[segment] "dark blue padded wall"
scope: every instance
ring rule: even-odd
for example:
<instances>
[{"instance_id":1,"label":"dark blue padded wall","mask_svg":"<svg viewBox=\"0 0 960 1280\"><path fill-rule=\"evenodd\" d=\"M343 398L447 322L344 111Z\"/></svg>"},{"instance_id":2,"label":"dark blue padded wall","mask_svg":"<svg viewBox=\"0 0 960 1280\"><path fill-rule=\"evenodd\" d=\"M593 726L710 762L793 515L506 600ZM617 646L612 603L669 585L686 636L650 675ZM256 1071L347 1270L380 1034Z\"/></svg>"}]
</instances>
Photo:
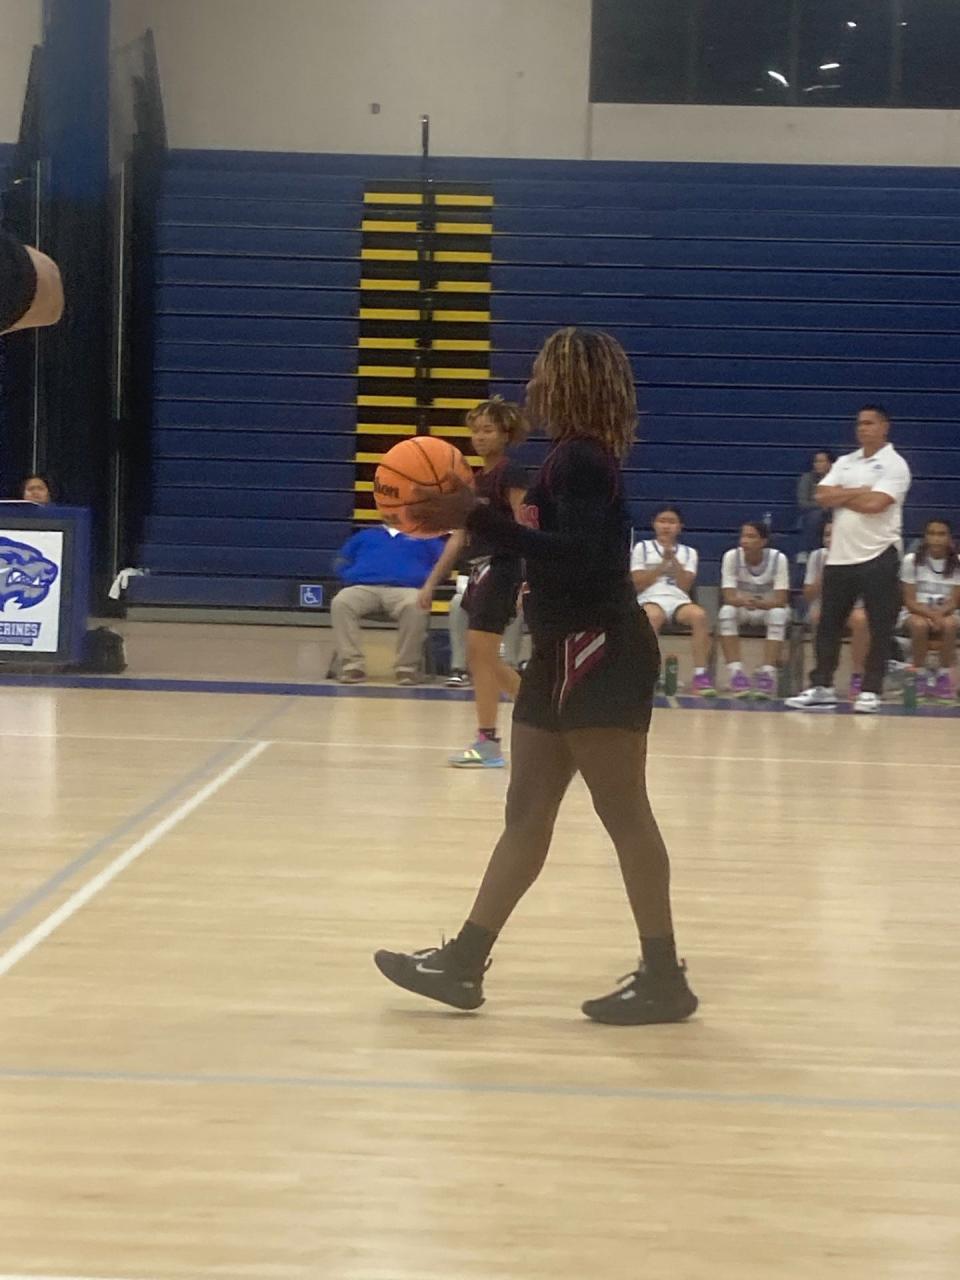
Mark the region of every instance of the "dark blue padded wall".
<instances>
[{"instance_id":1,"label":"dark blue padded wall","mask_svg":"<svg viewBox=\"0 0 960 1280\"><path fill-rule=\"evenodd\" d=\"M863 401L882 400L894 414L896 438L917 476L908 511L912 529L928 513L960 509L960 440L956 395L960 300L960 174L945 170L438 160L435 178L488 184L494 192L493 389L518 397L539 343L558 324L605 326L623 341L637 373L644 419L626 479L639 525L660 498L682 503L709 582L740 521L771 511L782 547L793 550L795 480L815 447L850 448L853 415ZM293 604L297 582L326 575L352 523L362 200L367 181L416 178L416 161L400 158L203 153L175 153L168 174L161 240L153 514L142 559L154 576L135 585L138 600L273 605ZM526 446L531 463L543 454L543 443Z\"/></svg>"}]
</instances>

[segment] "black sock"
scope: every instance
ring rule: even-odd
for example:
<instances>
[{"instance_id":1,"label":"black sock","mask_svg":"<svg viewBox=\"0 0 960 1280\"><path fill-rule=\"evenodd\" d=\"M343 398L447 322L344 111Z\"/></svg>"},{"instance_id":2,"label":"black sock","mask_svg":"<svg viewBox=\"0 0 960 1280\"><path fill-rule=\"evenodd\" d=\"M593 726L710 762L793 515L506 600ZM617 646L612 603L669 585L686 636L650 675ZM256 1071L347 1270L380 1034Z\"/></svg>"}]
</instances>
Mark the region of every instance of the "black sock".
<instances>
[{"instance_id":1,"label":"black sock","mask_svg":"<svg viewBox=\"0 0 960 1280\"><path fill-rule=\"evenodd\" d=\"M453 954L464 969L471 971L482 969L497 939L497 934L467 920L452 943Z\"/></svg>"},{"instance_id":2,"label":"black sock","mask_svg":"<svg viewBox=\"0 0 960 1280\"><path fill-rule=\"evenodd\" d=\"M497 732L496 727L488 728L480 727L478 730L478 734L491 741L497 742L501 741Z\"/></svg>"},{"instance_id":3,"label":"black sock","mask_svg":"<svg viewBox=\"0 0 960 1280\"><path fill-rule=\"evenodd\" d=\"M653 976L669 976L676 972L678 965L674 936L670 935L666 937L650 938L641 937L641 945L643 961L648 972Z\"/></svg>"}]
</instances>

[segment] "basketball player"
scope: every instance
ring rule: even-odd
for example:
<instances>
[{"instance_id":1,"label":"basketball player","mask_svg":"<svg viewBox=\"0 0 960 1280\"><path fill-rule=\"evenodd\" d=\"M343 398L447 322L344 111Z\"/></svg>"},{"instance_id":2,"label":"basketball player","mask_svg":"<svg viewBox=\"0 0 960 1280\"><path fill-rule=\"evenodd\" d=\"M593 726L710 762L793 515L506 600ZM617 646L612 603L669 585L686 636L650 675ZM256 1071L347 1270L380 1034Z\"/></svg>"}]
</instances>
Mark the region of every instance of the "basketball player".
<instances>
[{"instance_id":1,"label":"basketball player","mask_svg":"<svg viewBox=\"0 0 960 1280\"><path fill-rule=\"evenodd\" d=\"M430 528L465 527L500 552L525 557L528 588L525 609L533 640L533 656L524 672L514 714L512 738L512 775L506 803L505 829L493 853L467 921L450 943L409 954L379 950L374 959L382 974L401 987L460 1009L477 1009L483 1002L482 979L498 935L545 863L559 806L573 776L580 772L615 848L639 935L643 960L616 991L582 1005L584 1014L599 1022L628 1025L681 1021L698 1008L676 954L671 910L669 858L647 796L645 776L647 737L660 661L656 638L645 613L638 606L629 571L631 523L620 469L633 441L638 413L631 367L621 346L606 334L569 328L551 335L535 362L527 399L531 420L544 426L555 444L527 495L521 525L461 485L422 508Z\"/></svg>"},{"instance_id":2,"label":"basketball player","mask_svg":"<svg viewBox=\"0 0 960 1280\"><path fill-rule=\"evenodd\" d=\"M51 259L37 250L23 245L7 233L0 231L0 334L22 329L50 326L57 323L62 316L64 301L62 284L57 266Z\"/></svg>"},{"instance_id":3,"label":"basketball player","mask_svg":"<svg viewBox=\"0 0 960 1280\"><path fill-rule=\"evenodd\" d=\"M960 602L960 562L949 522L942 519L931 519L925 526L923 539L917 551L904 556L900 575L905 606L898 621L898 629L911 636L913 665L918 668L921 694L939 701L952 702L956 696L952 673L956 648ZM931 637L939 639L938 673L927 680L926 666Z\"/></svg>"},{"instance_id":4,"label":"basketball player","mask_svg":"<svg viewBox=\"0 0 960 1280\"><path fill-rule=\"evenodd\" d=\"M423 589L422 606L429 608L435 588L464 554L469 568L468 583L461 605L468 618L467 663L474 690L478 724L476 740L463 751L451 756L448 763L457 768L502 768L506 765L497 728L498 708L501 692L515 700L521 679L516 670L501 660L500 649L504 632L516 616L522 577L521 557L500 553L481 535L460 530L451 535L446 551ZM518 407L496 396L471 410L466 419L475 453L482 459L482 469L475 477L476 493L495 510L512 519L519 513L527 487L526 471L508 457L508 448L526 438L526 424Z\"/></svg>"},{"instance_id":5,"label":"basketball player","mask_svg":"<svg viewBox=\"0 0 960 1280\"><path fill-rule=\"evenodd\" d=\"M631 563L633 582L641 605L658 635L665 624L676 622L691 628L694 669L691 692L712 698L716 692L707 668L710 646L710 630L706 612L693 602L689 594L698 573L698 554L696 549L678 542L683 529L683 518L677 506L666 504L656 511L653 521L654 539L639 541L634 546Z\"/></svg>"},{"instance_id":6,"label":"basketball player","mask_svg":"<svg viewBox=\"0 0 960 1280\"><path fill-rule=\"evenodd\" d=\"M761 521L747 521L741 528L739 546L724 553L721 570L722 605L718 615L718 631L724 656L727 663L729 688L736 698L753 696L766 701L776 695L776 671L780 663L788 618L789 586L789 563L782 552L769 548L769 528ZM755 675L752 684L741 662L739 628L744 625L756 625L764 628L766 636L764 663Z\"/></svg>"}]
</instances>

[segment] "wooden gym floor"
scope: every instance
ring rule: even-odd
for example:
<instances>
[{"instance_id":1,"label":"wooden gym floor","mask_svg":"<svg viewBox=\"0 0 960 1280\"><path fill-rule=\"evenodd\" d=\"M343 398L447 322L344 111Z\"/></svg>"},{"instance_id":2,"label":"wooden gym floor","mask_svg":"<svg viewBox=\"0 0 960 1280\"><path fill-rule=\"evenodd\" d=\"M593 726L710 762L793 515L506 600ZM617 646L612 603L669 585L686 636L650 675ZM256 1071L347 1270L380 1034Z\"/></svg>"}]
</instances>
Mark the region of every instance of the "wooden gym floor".
<instances>
[{"instance_id":1,"label":"wooden gym floor","mask_svg":"<svg viewBox=\"0 0 960 1280\"><path fill-rule=\"evenodd\" d=\"M135 1280L615 1280L955 1280L960 1271L960 883L956 807L960 754L954 721L657 711L652 735L651 788L673 856L679 938L703 1011L687 1026L625 1030L589 1025L577 1009L635 963L635 944L613 856L578 783L563 809L552 859L498 946L481 1013L457 1016L389 987L369 959L376 946L429 946L460 923L499 826L506 774L447 770L444 754L468 740L470 704L372 698L316 698L0 687L3 850L0 887L0 1276Z\"/></svg>"}]
</instances>

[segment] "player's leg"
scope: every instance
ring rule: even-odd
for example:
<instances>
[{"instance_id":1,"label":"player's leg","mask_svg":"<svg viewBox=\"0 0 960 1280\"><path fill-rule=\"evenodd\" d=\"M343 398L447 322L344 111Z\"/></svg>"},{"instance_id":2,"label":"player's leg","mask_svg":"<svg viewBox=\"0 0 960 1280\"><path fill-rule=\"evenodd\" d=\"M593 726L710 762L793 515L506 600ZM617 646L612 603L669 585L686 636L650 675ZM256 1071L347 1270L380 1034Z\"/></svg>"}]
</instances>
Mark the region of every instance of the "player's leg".
<instances>
[{"instance_id":1,"label":"player's leg","mask_svg":"<svg viewBox=\"0 0 960 1280\"><path fill-rule=\"evenodd\" d=\"M467 674L466 638L468 626L468 618L463 606L463 593L459 591L451 600L448 615L448 626L451 651L450 674L447 681L448 687L463 687L468 683Z\"/></svg>"},{"instance_id":2,"label":"player's leg","mask_svg":"<svg viewBox=\"0 0 960 1280\"><path fill-rule=\"evenodd\" d=\"M658 604L654 602L646 602L641 607L646 614L655 633L659 634L666 621L666 614L663 608Z\"/></svg>"},{"instance_id":3,"label":"player's leg","mask_svg":"<svg viewBox=\"0 0 960 1280\"><path fill-rule=\"evenodd\" d=\"M574 771L573 759L562 735L514 722L511 742L512 772L507 797L504 830L492 854L470 913L456 938L438 948L430 948L409 954L381 951L374 957L379 970L389 979L403 988L463 1009L475 1009L483 1002L482 981L488 958L499 932L523 895L535 881L547 856L557 813Z\"/></svg>"},{"instance_id":4,"label":"player's leg","mask_svg":"<svg viewBox=\"0 0 960 1280\"><path fill-rule=\"evenodd\" d=\"M778 607L763 612L762 623L765 630L764 655L764 664L755 675L753 685L755 696L766 701L776 696L777 688L777 672L781 665L789 613L788 609Z\"/></svg>"},{"instance_id":5,"label":"player's leg","mask_svg":"<svg viewBox=\"0 0 960 1280\"><path fill-rule=\"evenodd\" d=\"M729 604L724 604L720 609L718 615L718 633L723 654L727 667L727 682L730 690L735 697L742 698L749 696L751 692L751 683L743 666L741 655L740 627L748 622L751 616L749 611Z\"/></svg>"},{"instance_id":6,"label":"player's leg","mask_svg":"<svg viewBox=\"0 0 960 1280\"><path fill-rule=\"evenodd\" d=\"M715 690L708 668L710 659L711 639L710 624L706 613L700 606L690 603L679 605L674 614L674 620L682 625L690 627L691 633L691 646L694 670L691 686L692 692L705 696L714 696Z\"/></svg>"},{"instance_id":7,"label":"player's leg","mask_svg":"<svg viewBox=\"0 0 960 1280\"><path fill-rule=\"evenodd\" d=\"M600 728L569 731L565 736L574 761L588 786L595 810L614 844L640 941L643 964L624 987L610 995L585 1004L584 1011L596 1020L632 1024L683 1020L695 1011L698 1002L687 986L684 970L677 960L670 897L670 865L667 850L649 801L646 782L647 734L630 729Z\"/></svg>"},{"instance_id":8,"label":"player's leg","mask_svg":"<svg viewBox=\"0 0 960 1280\"><path fill-rule=\"evenodd\" d=\"M930 637L930 623L928 619L911 613L908 617L908 630L911 640L911 656L914 667L921 671L925 669L929 649Z\"/></svg>"}]
</instances>

